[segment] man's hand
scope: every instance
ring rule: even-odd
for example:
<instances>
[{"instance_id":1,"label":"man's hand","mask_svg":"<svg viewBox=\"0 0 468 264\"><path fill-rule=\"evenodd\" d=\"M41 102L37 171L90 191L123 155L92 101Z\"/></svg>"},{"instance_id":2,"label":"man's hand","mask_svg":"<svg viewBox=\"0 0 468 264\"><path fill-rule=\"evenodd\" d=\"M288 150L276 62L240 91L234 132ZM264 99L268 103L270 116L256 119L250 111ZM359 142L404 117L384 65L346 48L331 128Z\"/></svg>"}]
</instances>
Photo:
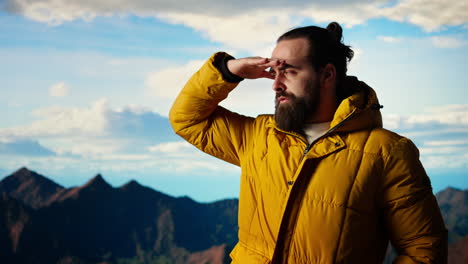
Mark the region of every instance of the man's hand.
<instances>
[{"instance_id":1,"label":"man's hand","mask_svg":"<svg viewBox=\"0 0 468 264\"><path fill-rule=\"evenodd\" d=\"M246 57L248 58L235 59L227 61L227 67L230 72L242 78L248 79L267 78L274 79L274 76L270 72L266 71L267 68L281 65L282 62L279 60L273 60L268 58L256 57Z\"/></svg>"}]
</instances>

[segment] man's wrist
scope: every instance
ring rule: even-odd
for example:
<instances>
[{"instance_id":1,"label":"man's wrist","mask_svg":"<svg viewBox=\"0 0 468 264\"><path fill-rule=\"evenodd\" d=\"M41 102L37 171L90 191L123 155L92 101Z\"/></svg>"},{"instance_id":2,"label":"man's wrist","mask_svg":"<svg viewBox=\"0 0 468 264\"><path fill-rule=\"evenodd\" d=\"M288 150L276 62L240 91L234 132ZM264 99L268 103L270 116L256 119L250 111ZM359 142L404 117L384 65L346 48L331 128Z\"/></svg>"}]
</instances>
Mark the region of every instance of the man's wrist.
<instances>
[{"instance_id":1,"label":"man's wrist","mask_svg":"<svg viewBox=\"0 0 468 264\"><path fill-rule=\"evenodd\" d=\"M224 52L224 56L220 56L214 60L213 65L220 71L222 75L224 80L231 83L236 83L240 82L245 79L243 78L242 78L230 72L227 66L227 62L230 60L235 59L234 57Z\"/></svg>"}]
</instances>

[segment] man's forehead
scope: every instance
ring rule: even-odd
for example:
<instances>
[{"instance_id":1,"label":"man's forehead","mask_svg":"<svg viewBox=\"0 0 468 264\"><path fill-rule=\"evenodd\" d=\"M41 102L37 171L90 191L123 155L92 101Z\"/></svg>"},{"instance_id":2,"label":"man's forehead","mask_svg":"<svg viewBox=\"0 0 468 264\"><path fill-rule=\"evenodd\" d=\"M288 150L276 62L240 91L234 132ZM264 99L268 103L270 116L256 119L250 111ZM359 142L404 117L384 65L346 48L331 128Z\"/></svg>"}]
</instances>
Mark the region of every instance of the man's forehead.
<instances>
[{"instance_id":1,"label":"man's forehead","mask_svg":"<svg viewBox=\"0 0 468 264\"><path fill-rule=\"evenodd\" d=\"M279 60L293 63L296 62L296 63L306 61L308 60L308 57L306 56L291 57L279 56L273 56L272 55L271 60Z\"/></svg>"},{"instance_id":2,"label":"man's forehead","mask_svg":"<svg viewBox=\"0 0 468 264\"><path fill-rule=\"evenodd\" d=\"M277 56L279 57L272 57L271 60L277 60L284 61L284 65L288 67L291 67L298 68L305 64L308 64L309 62L308 58L307 56L295 57L289 58L281 57Z\"/></svg>"},{"instance_id":3,"label":"man's forehead","mask_svg":"<svg viewBox=\"0 0 468 264\"><path fill-rule=\"evenodd\" d=\"M273 51L273 54L277 53L286 55L289 54L295 56L304 56L308 54L309 50L309 41L303 38L294 38L296 39L291 39L281 40L277 42L275 47Z\"/></svg>"}]
</instances>

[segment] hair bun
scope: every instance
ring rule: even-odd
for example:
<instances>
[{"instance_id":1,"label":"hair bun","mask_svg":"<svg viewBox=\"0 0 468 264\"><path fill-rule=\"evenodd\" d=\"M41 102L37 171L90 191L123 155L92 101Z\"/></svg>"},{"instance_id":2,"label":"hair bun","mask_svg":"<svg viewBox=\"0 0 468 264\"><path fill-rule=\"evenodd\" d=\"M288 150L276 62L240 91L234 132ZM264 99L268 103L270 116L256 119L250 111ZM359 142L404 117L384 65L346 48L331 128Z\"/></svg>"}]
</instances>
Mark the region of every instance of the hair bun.
<instances>
[{"instance_id":1,"label":"hair bun","mask_svg":"<svg viewBox=\"0 0 468 264\"><path fill-rule=\"evenodd\" d=\"M331 35L334 39L335 41L340 42L341 42L342 38L342 27L336 22L331 22L327 27L326 29Z\"/></svg>"}]
</instances>

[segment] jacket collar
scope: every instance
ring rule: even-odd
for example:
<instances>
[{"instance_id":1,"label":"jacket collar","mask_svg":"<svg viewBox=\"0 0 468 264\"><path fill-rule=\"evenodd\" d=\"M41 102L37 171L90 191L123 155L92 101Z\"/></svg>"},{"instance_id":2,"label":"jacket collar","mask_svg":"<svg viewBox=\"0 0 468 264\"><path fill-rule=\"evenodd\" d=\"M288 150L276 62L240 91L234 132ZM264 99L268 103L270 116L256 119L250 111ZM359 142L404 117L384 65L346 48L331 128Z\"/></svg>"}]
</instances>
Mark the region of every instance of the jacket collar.
<instances>
[{"instance_id":1,"label":"jacket collar","mask_svg":"<svg viewBox=\"0 0 468 264\"><path fill-rule=\"evenodd\" d=\"M346 85L347 89L354 91L352 95L344 99L339 105L330 124L330 129L334 132L348 132L382 127L382 117L380 111L382 107L379 103L377 96L374 90L366 84L353 76L347 76L344 85ZM274 127L279 130L276 126L273 115L267 123L267 127Z\"/></svg>"},{"instance_id":2,"label":"jacket collar","mask_svg":"<svg viewBox=\"0 0 468 264\"><path fill-rule=\"evenodd\" d=\"M380 111L381 105L380 105L376 94L374 90L366 84L353 76L346 76L345 83L348 89L352 89L354 93L342 101L335 112L334 117L329 128L333 129L336 126L335 131L346 132L382 127L382 117Z\"/></svg>"}]
</instances>

